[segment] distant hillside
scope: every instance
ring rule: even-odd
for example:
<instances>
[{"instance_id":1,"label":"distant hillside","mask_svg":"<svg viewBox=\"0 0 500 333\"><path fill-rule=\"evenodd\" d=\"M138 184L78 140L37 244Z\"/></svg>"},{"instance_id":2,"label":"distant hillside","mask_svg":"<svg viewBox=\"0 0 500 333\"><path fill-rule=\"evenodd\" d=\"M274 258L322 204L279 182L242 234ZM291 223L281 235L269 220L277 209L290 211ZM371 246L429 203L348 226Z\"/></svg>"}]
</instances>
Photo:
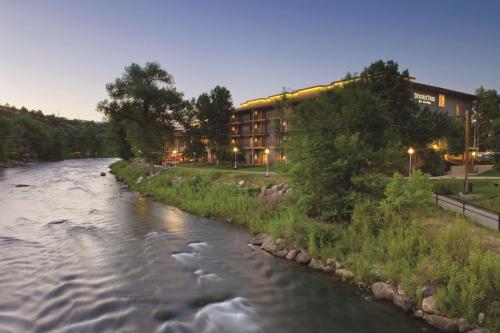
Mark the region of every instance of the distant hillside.
<instances>
[{"instance_id":1,"label":"distant hillside","mask_svg":"<svg viewBox=\"0 0 500 333\"><path fill-rule=\"evenodd\" d=\"M96 157L103 157L116 156L116 140L108 122L97 123L92 121L73 120L53 115L44 115L42 111L30 111L23 107L19 109L8 105L0 106L0 161L4 163L11 161L42 161L59 160L69 158Z\"/></svg>"}]
</instances>

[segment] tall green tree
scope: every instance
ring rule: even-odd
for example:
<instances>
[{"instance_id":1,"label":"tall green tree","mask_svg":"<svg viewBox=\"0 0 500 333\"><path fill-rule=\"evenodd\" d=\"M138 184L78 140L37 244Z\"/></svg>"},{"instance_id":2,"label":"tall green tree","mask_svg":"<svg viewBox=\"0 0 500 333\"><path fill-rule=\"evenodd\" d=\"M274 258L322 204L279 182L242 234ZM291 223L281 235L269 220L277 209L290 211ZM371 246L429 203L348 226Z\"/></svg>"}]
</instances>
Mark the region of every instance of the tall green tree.
<instances>
[{"instance_id":1,"label":"tall green tree","mask_svg":"<svg viewBox=\"0 0 500 333\"><path fill-rule=\"evenodd\" d=\"M106 100L99 102L97 109L105 114L110 121L124 121L133 129L141 133L140 138L134 142L141 150L148 164L150 174L154 173L154 163L162 153L164 137L172 135L176 120L185 104L182 93L178 92L174 86L173 77L156 62L150 62L142 66L134 63L126 67L122 76L106 86L110 101Z\"/></svg>"},{"instance_id":2,"label":"tall green tree","mask_svg":"<svg viewBox=\"0 0 500 333\"><path fill-rule=\"evenodd\" d=\"M234 110L230 91L226 87L217 86L208 94L205 93L199 96L196 102L196 108L198 112L198 117L201 135L208 139L208 146L211 155L219 158L224 156L227 151L229 143L229 129L230 117Z\"/></svg>"},{"instance_id":3,"label":"tall green tree","mask_svg":"<svg viewBox=\"0 0 500 333\"><path fill-rule=\"evenodd\" d=\"M411 84L411 77L407 69L400 71L397 63L392 60L386 61L379 60L371 64L362 71L360 75L362 83L366 85L370 91L384 101L391 115L395 129L400 133L401 141L404 146L410 146L415 144L416 139L415 137L418 133L413 124L416 117L420 110L418 105L413 98L413 90Z\"/></svg>"},{"instance_id":4,"label":"tall green tree","mask_svg":"<svg viewBox=\"0 0 500 333\"><path fill-rule=\"evenodd\" d=\"M481 149L486 150L491 149L495 149L496 144L493 125L496 120L500 118L500 96L495 89L486 89L482 86L476 90L476 99L474 102L474 110L476 111L478 124L479 144Z\"/></svg>"},{"instance_id":5,"label":"tall green tree","mask_svg":"<svg viewBox=\"0 0 500 333\"><path fill-rule=\"evenodd\" d=\"M291 118L293 128L299 130L288 136L288 152L292 162L290 174L295 187L299 190L301 204L309 216L319 218L326 221L349 221L354 206L359 200L381 196L383 192L383 173L387 170L394 170L401 160L403 154L386 104L365 86L358 84L352 84L338 90L333 90L321 95L318 99L301 104Z\"/></svg>"}]
</instances>

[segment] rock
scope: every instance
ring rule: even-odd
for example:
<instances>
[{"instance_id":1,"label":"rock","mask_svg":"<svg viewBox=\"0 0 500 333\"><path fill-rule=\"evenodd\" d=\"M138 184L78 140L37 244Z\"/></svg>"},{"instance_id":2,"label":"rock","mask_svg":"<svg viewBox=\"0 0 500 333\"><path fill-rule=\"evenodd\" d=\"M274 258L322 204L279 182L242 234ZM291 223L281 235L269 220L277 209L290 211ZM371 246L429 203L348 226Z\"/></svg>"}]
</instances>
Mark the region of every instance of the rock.
<instances>
[{"instance_id":1,"label":"rock","mask_svg":"<svg viewBox=\"0 0 500 333\"><path fill-rule=\"evenodd\" d=\"M316 270L320 270L326 272L332 272L333 270L333 268L332 268L326 264L326 262L320 259L312 257L308 266Z\"/></svg>"},{"instance_id":2,"label":"rock","mask_svg":"<svg viewBox=\"0 0 500 333\"><path fill-rule=\"evenodd\" d=\"M353 272L347 269L343 268L335 270L335 274L343 278L344 279L349 279L354 277L354 276Z\"/></svg>"},{"instance_id":3,"label":"rock","mask_svg":"<svg viewBox=\"0 0 500 333\"><path fill-rule=\"evenodd\" d=\"M433 295L436 291L437 289L435 286L431 285L426 285L420 288L420 294L422 298L426 298Z\"/></svg>"},{"instance_id":4,"label":"rock","mask_svg":"<svg viewBox=\"0 0 500 333\"><path fill-rule=\"evenodd\" d=\"M278 249L277 245L271 240L268 240L261 245L261 249L267 252L272 252L270 253L277 251Z\"/></svg>"},{"instance_id":5,"label":"rock","mask_svg":"<svg viewBox=\"0 0 500 333\"><path fill-rule=\"evenodd\" d=\"M296 261L301 264L307 264L310 262L311 258L305 251L301 251L296 255L295 260Z\"/></svg>"},{"instance_id":6,"label":"rock","mask_svg":"<svg viewBox=\"0 0 500 333\"><path fill-rule=\"evenodd\" d=\"M438 314L437 309L433 296L429 296L429 297L424 298L422 302L422 310L427 313L432 314Z\"/></svg>"},{"instance_id":7,"label":"rock","mask_svg":"<svg viewBox=\"0 0 500 333\"><path fill-rule=\"evenodd\" d=\"M390 284L382 282L375 282L371 287L372 292L375 298L378 299L383 299L392 301L394 297L396 294L396 288Z\"/></svg>"},{"instance_id":8,"label":"rock","mask_svg":"<svg viewBox=\"0 0 500 333\"><path fill-rule=\"evenodd\" d=\"M272 239L272 238L266 234L257 234L250 242L250 244L260 246L267 241L273 240Z\"/></svg>"},{"instance_id":9,"label":"rock","mask_svg":"<svg viewBox=\"0 0 500 333\"><path fill-rule=\"evenodd\" d=\"M100 175L101 176L106 176L106 173L105 172L101 172Z\"/></svg>"},{"instance_id":10,"label":"rock","mask_svg":"<svg viewBox=\"0 0 500 333\"><path fill-rule=\"evenodd\" d=\"M297 250L293 249L289 251L286 257L287 260L294 260L297 255Z\"/></svg>"},{"instance_id":11,"label":"rock","mask_svg":"<svg viewBox=\"0 0 500 333\"><path fill-rule=\"evenodd\" d=\"M289 251L285 249L283 250L279 250L272 253L275 256L281 258L285 258L287 255Z\"/></svg>"},{"instance_id":12,"label":"rock","mask_svg":"<svg viewBox=\"0 0 500 333\"><path fill-rule=\"evenodd\" d=\"M424 316L424 312L421 310L419 309L414 312L414 316L418 318L423 318Z\"/></svg>"},{"instance_id":13,"label":"rock","mask_svg":"<svg viewBox=\"0 0 500 333\"><path fill-rule=\"evenodd\" d=\"M273 185L271 188L271 189L273 192L277 192L279 189L278 185Z\"/></svg>"},{"instance_id":14,"label":"rock","mask_svg":"<svg viewBox=\"0 0 500 333\"><path fill-rule=\"evenodd\" d=\"M479 313L478 316L478 321L479 325L482 325L484 321L485 315L484 313Z\"/></svg>"},{"instance_id":15,"label":"rock","mask_svg":"<svg viewBox=\"0 0 500 333\"><path fill-rule=\"evenodd\" d=\"M243 186L245 182L243 181L245 180L242 180L237 183L238 185L239 186Z\"/></svg>"},{"instance_id":16,"label":"rock","mask_svg":"<svg viewBox=\"0 0 500 333\"><path fill-rule=\"evenodd\" d=\"M14 186L18 188L24 187L28 187L31 185L23 184L18 184Z\"/></svg>"},{"instance_id":17,"label":"rock","mask_svg":"<svg viewBox=\"0 0 500 333\"><path fill-rule=\"evenodd\" d=\"M335 259L329 258L326 260L326 264L333 267L335 266Z\"/></svg>"},{"instance_id":18,"label":"rock","mask_svg":"<svg viewBox=\"0 0 500 333\"><path fill-rule=\"evenodd\" d=\"M140 176L137 181L137 184L140 184L143 180L144 179L143 176Z\"/></svg>"},{"instance_id":19,"label":"rock","mask_svg":"<svg viewBox=\"0 0 500 333\"><path fill-rule=\"evenodd\" d=\"M458 330L457 320L455 319L451 319L443 316L435 315L424 315L423 319L430 325L440 329L445 332L457 332Z\"/></svg>"},{"instance_id":20,"label":"rock","mask_svg":"<svg viewBox=\"0 0 500 333\"><path fill-rule=\"evenodd\" d=\"M405 312L409 312L412 311L413 307L413 302L408 297L398 294L396 294L393 299L393 303L404 310Z\"/></svg>"},{"instance_id":21,"label":"rock","mask_svg":"<svg viewBox=\"0 0 500 333\"><path fill-rule=\"evenodd\" d=\"M466 319L462 318L459 318L457 322L458 329L460 333L464 333L469 331L473 328L472 327Z\"/></svg>"},{"instance_id":22,"label":"rock","mask_svg":"<svg viewBox=\"0 0 500 333\"><path fill-rule=\"evenodd\" d=\"M231 223L233 223L233 219L232 218L228 218L227 220L226 218L226 222Z\"/></svg>"},{"instance_id":23,"label":"rock","mask_svg":"<svg viewBox=\"0 0 500 333\"><path fill-rule=\"evenodd\" d=\"M276 239L275 243L279 246L283 248L286 247L287 243L287 241L285 239L279 238L277 239Z\"/></svg>"},{"instance_id":24,"label":"rock","mask_svg":"<svg viewBox=\"0 0 500 333\"><path fill-rule=\"evenodd\" d=\"M467 332L468 333L490 333L490 331L486 328L480 327L478 327L474 329Z\"/></svg>"}]
</instances>

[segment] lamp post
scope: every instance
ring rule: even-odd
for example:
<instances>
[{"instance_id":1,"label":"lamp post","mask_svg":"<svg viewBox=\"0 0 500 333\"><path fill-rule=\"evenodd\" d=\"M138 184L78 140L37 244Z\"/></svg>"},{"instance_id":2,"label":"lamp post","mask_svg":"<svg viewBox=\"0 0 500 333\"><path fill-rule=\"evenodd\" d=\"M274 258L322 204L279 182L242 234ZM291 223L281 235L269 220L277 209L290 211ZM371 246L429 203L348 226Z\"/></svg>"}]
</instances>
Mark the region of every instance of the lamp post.
<instances>
[{"instance_id":1,"label":"lamp post","mask_svg":"<svg viewBox=\"0 0 500 333\"><path fill-rule=\"evenodd\" d=\"M266 156L266 172L265 176L268 177L269 175L269 152L270 152L268 148L266 148L264 152Z\"/></svg>"},{"instance_id":2,"label":"lamp post","mask_svg":"<svg viewBox=\"0 0 500 333\"><path fill-rule=\"evenodd\" d=\"M172 154L174 159L174 167L176 167L176 160L177 150L173 150Z\"/></svg>"},{"instance_id":3,"label":"lamp post","mask_svg":"<svg viewBox=\"0 0 500 333\"><path fill-rule=\"evenodd\" d=\"M234 169L238 168L237 167L237 156L238 148L236 147L233 148L234 156Z\"/></svg>"},{"instance_id":4,"label":"lamp post","mask_svg":"<svg viewBox=\"0 0 500 333\"><path fill-rule=\"evenodd\" d=\"M411 178L412 170L412 156L414 152L414 149L410 147L407 152L408 152L409 156L409 178Z\"/></svg>"}]
</instances>

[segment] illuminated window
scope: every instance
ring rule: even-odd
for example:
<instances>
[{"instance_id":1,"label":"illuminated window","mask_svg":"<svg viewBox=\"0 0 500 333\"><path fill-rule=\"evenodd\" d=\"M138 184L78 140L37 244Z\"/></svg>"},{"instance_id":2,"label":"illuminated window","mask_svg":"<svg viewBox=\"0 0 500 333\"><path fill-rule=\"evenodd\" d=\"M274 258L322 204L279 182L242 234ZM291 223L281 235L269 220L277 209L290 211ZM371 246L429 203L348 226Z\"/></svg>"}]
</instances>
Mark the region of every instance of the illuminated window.
<instances>
[{"instance_id":1,"label":"illuminated window","mask_svg":"<svg viewBox=\"0 0 500 333\"><path fill-rule=\"evenodd\" d=\"M455 115L457 118L461 117L461 112L460 105L458 104L456 104Z\"/></svg>"},{"instance_id":2,"label":"illuminated window","mask_svg":"<svg viewBox=\"0 0 500 333\"><path fill-rule=\"evenodd\" d=\"M445 96L444 94L439 94L438 105L440 107L444 108L445 106L446 101Z\"/></svg>"}]
</instances>

